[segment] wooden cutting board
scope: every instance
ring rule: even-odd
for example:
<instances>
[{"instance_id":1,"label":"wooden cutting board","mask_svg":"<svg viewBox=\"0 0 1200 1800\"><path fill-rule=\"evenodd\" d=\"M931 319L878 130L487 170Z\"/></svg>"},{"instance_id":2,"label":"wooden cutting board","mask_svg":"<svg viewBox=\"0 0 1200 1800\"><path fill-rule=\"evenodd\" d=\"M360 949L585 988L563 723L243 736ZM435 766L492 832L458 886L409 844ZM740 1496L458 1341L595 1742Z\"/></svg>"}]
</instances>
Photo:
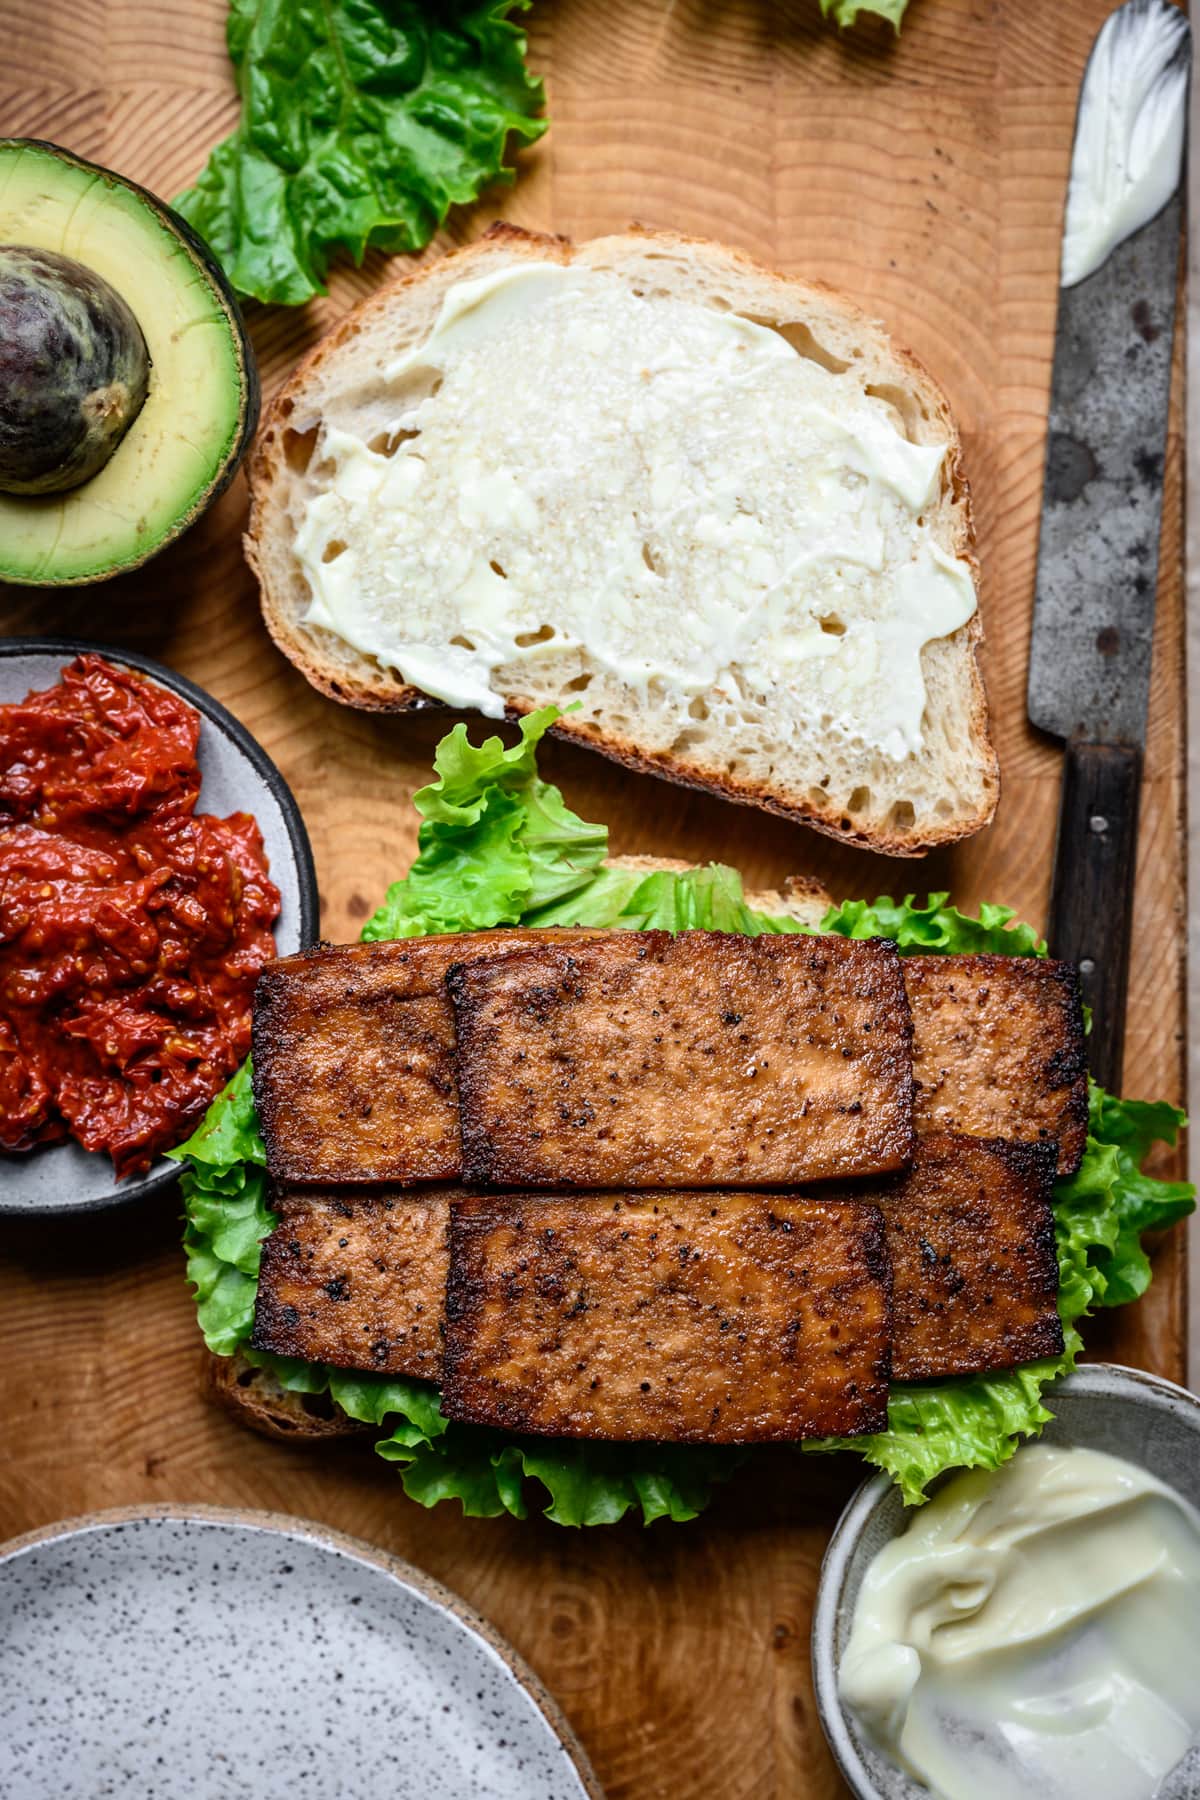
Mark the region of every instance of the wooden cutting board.
<instances>
[{"instance_id":1,"label":"wooden cutting board","mask_svg":"<svg viewBox=\"0 0 1200 1800\"><path fill-rule=\"evenodd\" d=\"M553 747L545 763L579 813L610 822L615 849L735 862L757 886L799 870L820 875L840 897L947 886L962 906L999 899L1041 924L1048 895L1060 756L1025 723L1024 688L1063 199L1079 74L1110 0L913 0L901 39L873 23L841 37L818 21L816 0L536 0L529 22L531 64L547 78L553 129L521 163L517 184L453 219L445 242L470 241L496 215L585 238L637 220L721 238L788 271L821 277L861 298L945 383L963 429L979 524L988 681L1005 788L996 824L967 845L915 865L847 850L793 825L627 773L575 748ZM199 1346L170 1204L149 1215L0 1233L0 1538L94 1507L169 1499L275 1507L324 1520L412 1559L468 1598L517 1644L568 1711L612 1800L822 1800L845 1793L820 1736L809 1679L807 1632L821 1554L838 1507L858 1477L854 1460L765 1459L691 1526L565 1532L542 1522L476 1522L407 1503L394 1473L367 1453L268 1445L209 1409L198 1393ZM349 939L415 850L411 800L451 715L369 718L319 698L269 644L240 551L241 483L185 541L135 577L86 592L0 594L3 631L86 635L152 653L199 681L243 719L281 766L303 809L317 856L326 936ZM72 7L6 0L0 86L0 132L52 138L171 196L236 119L218 0L85 0ZM1181 455L1178 421L1170 441L1126 1064L1129 1092L1182 1097L1182 656ZM1151 1295L1091 1339L1106 1354L1178 1379L1183 1370L1183 1269L1179 1239L1160 1250ZM376 258L303 313L255 309L250 321L267 389L386 266Z\"/></svg>"}]
</instances>

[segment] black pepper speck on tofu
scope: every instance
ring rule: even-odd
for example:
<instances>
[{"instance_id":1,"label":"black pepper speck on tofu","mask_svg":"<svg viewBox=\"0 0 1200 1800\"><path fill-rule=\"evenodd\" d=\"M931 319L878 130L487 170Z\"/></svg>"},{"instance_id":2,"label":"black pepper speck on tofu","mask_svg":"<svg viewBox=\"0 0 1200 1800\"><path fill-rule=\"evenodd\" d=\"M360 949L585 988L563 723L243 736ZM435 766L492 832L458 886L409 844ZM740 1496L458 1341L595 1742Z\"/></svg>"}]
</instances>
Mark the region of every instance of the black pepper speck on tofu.
<instances>
[{"instance_id":1,"label":"black pepper speck on tofu","mask_svg":"<svg viewBox=\"0 0 1200 1800\"><path fill-rule=\"evenodd\" d=\"M826 936L651 932L603 934L570 948L551 943L500 958L477 957L446 977L455 1012L464 1180L502 1185L617 1187L767 1187L892 1171L907 1164L913 1150L911 1024L898 954L891 943Z\"/></svg>"},{"instance_id":2,"label":"black pepper speck on tofu","mask_svg":"<svg viewBox=\"0 0 1200 1800\"><path fill-rule=\"evenodd\" d=\"M742 1443L870 1432L886 1423L890 1333L890 1273L879 1210L858 1200L820 1201L780 1193L675 1193L622 1195L615 1211L611 1195L474 1195L452 1203L443 1402L447 1416L512 1430L594 1439ZM674 1226L682 1225L690 1254L681 1257Z\"/></svg>"},{"instance_id":3,"label":"black pepper speck on tofu","mask_svg":"<svg viewBox=\"0 0 1200 1800\"><path fill-rule=\"evenodd\" d=\"M915 1114L918 1131L949 1131L970 1136L1056 1144L1059 1175L1073 1174L1080 1164L1086 1139L1088 1104L1084 1025L1078 973L1073 964L1044 958L996 955L904 957L902 967L914 1023Z\"/></svg>"},{"instance_id":4,"label":"black pepper speck on tofu","mask_svg":"<svg viewBox=\"0 0 1200 1800\"><path fill-rule=\"evenodd\" d=\"M370 1190L366 1189L277 1190L272 1200L281 1222L263 1244L252 1343L255 1348L336 1367L437 1379L441 1366L450 1197L457 1189Z\"/></svg>"},{"instance_id":5,"label":"black pepper speck on tofu","mask_svg":"<svg viewBox=\"0 0 1200 1800\"><path fill-rule=\"evenodd\" d=\"M882 1213L893 1278L892 1376L897 1380L927 1379L999 1369L1062 1352L1063 1336L1057 1305L1059 1278L1052 1199L1056 1145L1004 1142L933 1132L921 1137L913 1169L886 1183L874 1184L869 1191Z\"/></svg>"}]
</instances>

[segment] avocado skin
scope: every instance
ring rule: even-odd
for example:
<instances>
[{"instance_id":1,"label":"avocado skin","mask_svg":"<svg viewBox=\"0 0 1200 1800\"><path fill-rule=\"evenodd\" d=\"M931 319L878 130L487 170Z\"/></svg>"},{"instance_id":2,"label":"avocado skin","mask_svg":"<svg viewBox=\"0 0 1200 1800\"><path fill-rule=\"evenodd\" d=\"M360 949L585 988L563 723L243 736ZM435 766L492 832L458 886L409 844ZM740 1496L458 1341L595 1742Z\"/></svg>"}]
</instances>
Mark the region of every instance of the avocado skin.
<instances>
[{"instance_id":1,"label":"avocado skin","mask_svg":"<svg viewBox=\"0 0 1200 1800\"><path fill-rule=\"evenodd\" d=\"M0 490L16 494L59 492L80 485L103 467L144 404L149 387L150 359L141 329L129 305L106 281L80 263L56 253L25 246L0 246Z\"/></svg>"},{"instance_id":2,"label":"avocado skin","mask_svg":"<svg viewBox=\"0 0 1200 1800\"><path fill-rule=\"evenodd\" d=\"M207 244L180 214L144 187L47 139L0 137L0 151L27 147L44 153L98 178L101 182L123 186L149 207L182 243L199 273L215 292L229 322L237 358L240 381L240 425L221 469L169 532L151 544L139 556L117 559L110 568L97 568L85 574L64 576L49 572L36 578L0 572L0 578L38 587L82 586L133 572L181 536L228 489L255 437L261 409L261 385L253 348L236 296L221 266Z\"/></svg>"}]
</instances>

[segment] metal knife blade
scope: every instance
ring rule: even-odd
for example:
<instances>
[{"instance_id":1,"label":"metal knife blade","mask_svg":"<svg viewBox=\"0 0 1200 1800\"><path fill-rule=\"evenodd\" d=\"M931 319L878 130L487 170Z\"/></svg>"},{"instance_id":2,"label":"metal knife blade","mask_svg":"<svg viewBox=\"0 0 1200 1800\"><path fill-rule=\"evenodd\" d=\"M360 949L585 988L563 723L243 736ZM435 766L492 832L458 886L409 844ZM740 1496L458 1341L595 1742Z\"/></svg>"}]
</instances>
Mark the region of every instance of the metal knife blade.
<instances>
[{"instance_id":1,"label":"metal knife blade","mask_svg":"<svg viewBox=\"0 0 1200 1800\"><path fill-rule=\"evenodd\" d=\"M1178 194L1157 218L1116 249L1101 268L1076 287L1060 290L1051 394L1028 686L1028 712L1033 724L1063 739L1080 733L1093 741L1143 744L1149 689L1182 202Z\"/></svg>"},{"instance_id":2,"label":"metal knife blade","mask_svg":"<svg viewBox=\"0 0 1200 1800\"><path fill-rule=\"evenodd\" d=\"M1191 34L1182 14L1165 0L1129 0L1109 18L1095 42L1081 89L1064 244L1064 281L1059 297L1027 695L1031 723L1067 741L1048 935L1053 953L1079 965L1084 997L1094 1012L1089 1061L1098 1080L1115 1089L1121 1080L1141 768L1148 709L1182 205L1179 190ZM1114 199L1102 228L1081 231L1077 196ZM1153 109L1170 92L1172 130L1159 132L1165 108ZM1088 163L1099 157L1108 188ZM1154 215L1119 241L1147 212Z\"/></svg>"}]
</instances>

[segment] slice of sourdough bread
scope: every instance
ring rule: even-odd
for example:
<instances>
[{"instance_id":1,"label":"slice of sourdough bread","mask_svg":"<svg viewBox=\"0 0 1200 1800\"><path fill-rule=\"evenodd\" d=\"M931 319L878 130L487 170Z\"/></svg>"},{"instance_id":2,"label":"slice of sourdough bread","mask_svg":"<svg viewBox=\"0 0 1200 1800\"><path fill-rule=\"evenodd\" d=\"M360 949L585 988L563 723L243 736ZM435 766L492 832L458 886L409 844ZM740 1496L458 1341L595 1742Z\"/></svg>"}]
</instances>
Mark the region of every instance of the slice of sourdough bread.
<instances>
[{"instance_id":1,"label":"slice of sourdough bread","mask_svg":"<svg viewBox=\"0 0 1200 1800\"><path fill-rule=\"evenodd\" d=\"M830 639L861 628L834 616L795 627L811 597L796 590L794 534L782 569L783 538L768 535L761 591L734 574L716 599L718 637L733 613L755 612L727 665L714 650L698 689L680 675L696 663L686 642L662 663L663 645L680 634L657 628L644 643L636 634L647 592L685 627L710 607L712 555L738 557L767 528L755 516L757 434L744 432L713 517L695 511L713 489L706 463L682 509L661 476L623 462L629 485L599 503L586 449L565 440L552 378L521 389L522 361L544 328L536 311L503 327L514 380L491 394L484 452L507 431L500 469L483 469L484 499L463 515L462 485L422 408L438 405L439 369L410 354L428 341L450 288L523 265L558 265L654 304L689 307L765 326L798 353L824 421L842 405L875 415L911 446L946 446L932 493L910 525L959 571L977 576L968 492L956 429L945 397L924 369L849 301L814 284L783 277L715 244L638 230L580 245L499 225L478 243L383 288L353 309L297 369L268 412L250 469L252 508L245 548L261 582L264 617L274 640L321 691L364 709L399 710L432 703L417 681L455 701L455 663L480 647L470 634L502 592L528 594L522 567L502 566L516 526L497 503L497 479L527 508L516 558L540 562L544 605L457 702L516 715L552 701L579 706L555 728L627 764L770 810L889 854L912 855L975 832L992 818L999 788L978 661L978 613L904 656L895 635L832 650ZM423 486L404 511L408 545L372 548L375 621L381 608L409 651L392 649L393 667L353 645L369 640L324 606L325 565L344 557L339 579L356 581L381 516L396 512L390 501L360 505L356 525L312 536L327 514L313 502L339 502L338 465L348 440L403 465ZM804 491L835 546L845 494L790 449L795 437L775 411L772 445L775 518L798 516L791 496ZM881 707L851 699L867 716L847 726L843 699L853 686L867 657L884 711L907 691L912 718L900 736L877 724ZM540 497L532 503L508 467L516 409L532 464L516 471ZM646 569L627 544L611 547L609 506L642 537ZM599 655L587 640L608 627L613 602L622 652ZM900 563L883 562L884 612L897 607ZM414 555L440 533L421 578L433 588L417 605ZM553 616L565 589L572 594L573 626ZM605 450L620 459L621 421L615 417ZM690 438L676 435L676 468L689 463ZM828 564L842 553L826 544L804 561ZM386 464L364 459L356 467L384 479ZM893 529L886 554L911 554ZM657 376L672 369L670 352L644 375ZM469 581L457 552L464 543L473 558ZM841 488L862 480L849 458ZM688 403L705 411L703 381ZM782 587L787 617L770 612Z\"/></svg>"},{"instance_id":2,"label":"slice of sourdough bread","mask_svg":"<svg viewBox=\"0 0 1200 1800\"><path fill-rule=\"evenodd\" d=\"M202 1354L201 1382L205 1397L249 1429L272 1438L290 1441L355 1437L363 1434L371 1428L352 1419L326 1393L307 1394L286 1390L271 1369L249 1361L240 1351L230 1356L218 1356L205 1349Z\"/></svg>"},{"instance_id":3,"label":"slice of sourdough bread","mask_svg":"<svg viewBox=\"0 0 1200 1800\"><path fill-rule=\"evenodd\" d=\"M284 1389L270 1369L251 1362L239 1352L231 1356L219 1356L203 1352L202 1383L206 1396L248 1428L272 1438L290 1441L359 1436L371 1429L349 1418L326 1395L297 1394ZM818 925L831 904L831 895L812 877L791 876L782 890L757 890L746 893L746 902L757 911L778 917L791 917L813 928ZM689 866L685 861L631 855L608 858L609 866L650 873L661 870L684 872Z\"/></svg>"}]
</instances>

